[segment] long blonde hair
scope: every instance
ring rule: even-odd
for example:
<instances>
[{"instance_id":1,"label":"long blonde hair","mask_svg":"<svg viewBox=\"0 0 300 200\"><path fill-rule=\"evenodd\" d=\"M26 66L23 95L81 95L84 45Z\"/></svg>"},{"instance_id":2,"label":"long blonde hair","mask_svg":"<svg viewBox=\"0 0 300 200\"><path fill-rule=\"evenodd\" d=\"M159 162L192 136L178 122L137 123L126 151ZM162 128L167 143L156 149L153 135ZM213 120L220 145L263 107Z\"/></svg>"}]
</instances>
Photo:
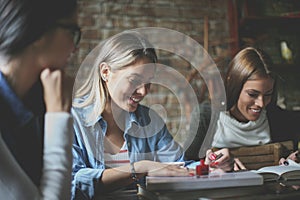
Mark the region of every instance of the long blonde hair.
<instances>
[{"instance_id":1,"label":"long blonde hair","mask_svg":"<svg viewBox=\"0 0 300 200\"><path fill-rule=\"evenodd\" d=\"M102 42L91 52L91 56L86 58L82 65L81 64L82 71L86 71L93 67L87 74L78 72L75 82L73 92L73 107L82 108L89 106L93 106L93 108L89 114L87 121L96 120L97 117L100 116L104 109L109 95L104 82L101 78L99 65L103 62L107 63L110 66L111 70L118 70L134 63L139 59L146 58L155 64L157 61L157 56L154 49L148 40L139 33L135 31L125 31L113 36ZM85 80L81 84L81 80Z\"/></svg>"}]
</instances>

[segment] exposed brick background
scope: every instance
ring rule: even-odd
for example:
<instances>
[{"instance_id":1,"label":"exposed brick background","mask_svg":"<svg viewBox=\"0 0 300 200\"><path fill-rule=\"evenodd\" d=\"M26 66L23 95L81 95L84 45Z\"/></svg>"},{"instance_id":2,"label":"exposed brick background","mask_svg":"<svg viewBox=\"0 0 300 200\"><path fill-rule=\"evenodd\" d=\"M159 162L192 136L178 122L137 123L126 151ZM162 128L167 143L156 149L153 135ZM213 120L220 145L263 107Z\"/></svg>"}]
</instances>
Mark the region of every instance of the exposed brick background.
<instances>
[{"instance_id":1,"label":"exposed brick background","mask_svg":"<svg viewBox=\"0 0 300 200\"><path fill-rule=\"evenodd\" d=\"M78 68L83 60L100 41L122 31L142 27L162 27L178 31L189 36L201 44L203 44L204 18L208 18L209 45L208 52L212 57L218 61L217 64L221 72L226 68L231 54L229 46L231 40L230 36L227 1L223 0L79 0L79 10L78 14L79 24L82 28L82 38L80 44L80 48L76 54L73 61L70 66L69 71L75 75ZM169 129L178 141L182 142L189 126L189 111L181 112L180 104L177 97L169 90L160 86L153 85L151 93L146 99L144 103L148 105L158 104L162 106L156 106L157 110L162 116L166 116L166 122ZM192 72L192 68L189 62L175 55L162 51L158 51L159 62L172 67L186 77L189 77ZM197 75L191 82L192 87L194 87L200 101L208 98L208 93L205 91L206 87L201 79L201 76ZM180 123L186 119L185 127L178 133ZM183 89L178 86L178 94Z\"/></svg>"}]
</instances>

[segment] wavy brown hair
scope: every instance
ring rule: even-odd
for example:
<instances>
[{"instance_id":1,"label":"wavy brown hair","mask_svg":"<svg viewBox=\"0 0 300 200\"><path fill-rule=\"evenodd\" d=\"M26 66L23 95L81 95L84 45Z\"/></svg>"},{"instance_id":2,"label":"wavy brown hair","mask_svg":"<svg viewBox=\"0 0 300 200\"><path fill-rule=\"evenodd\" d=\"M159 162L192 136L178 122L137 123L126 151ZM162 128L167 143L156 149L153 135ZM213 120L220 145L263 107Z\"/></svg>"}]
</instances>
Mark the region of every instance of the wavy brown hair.
<instances>
[{"instance_id":1,"label":"wavy brown hair","mask_svg":"<svg viewBox=\"0 0 300 200\"><path fill-rule=\"evenodd\" d=\"M237 102L244 84L248 80L259 77L260 78L266 78L271 77L274 81L276 83L275 75L272 71L272 67L273 65L272 61L268 55L262 50L251 47L247 47L236 54L232 61L230 62L225 81L225 87L227 98L227 110L230 110ZM274 103L276 97L275 92L275 83L274 85L274 91L271 103Z\"/></svg>"}]
</instances>

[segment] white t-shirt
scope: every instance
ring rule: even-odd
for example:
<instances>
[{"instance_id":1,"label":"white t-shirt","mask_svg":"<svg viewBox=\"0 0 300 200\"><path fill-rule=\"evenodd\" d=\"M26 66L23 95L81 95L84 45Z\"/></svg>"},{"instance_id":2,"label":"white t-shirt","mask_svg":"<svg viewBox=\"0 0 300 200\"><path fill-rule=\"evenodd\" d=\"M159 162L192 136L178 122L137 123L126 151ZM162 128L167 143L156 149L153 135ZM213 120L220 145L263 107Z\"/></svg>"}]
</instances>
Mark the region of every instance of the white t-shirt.
<instances>
[{"instance_id":1,"label":"white t-shirt","mask_svg":"<svg viewBox=\"0 0 300 200\"><path fill-rule=\"evenodd\" d=\"M106 168L114 168L130 164L130 161L128 153L128 149L125 141L119 152L115 154L107 153L109 152L104 151L104 157Z\"/></svg>"}]
</instances>

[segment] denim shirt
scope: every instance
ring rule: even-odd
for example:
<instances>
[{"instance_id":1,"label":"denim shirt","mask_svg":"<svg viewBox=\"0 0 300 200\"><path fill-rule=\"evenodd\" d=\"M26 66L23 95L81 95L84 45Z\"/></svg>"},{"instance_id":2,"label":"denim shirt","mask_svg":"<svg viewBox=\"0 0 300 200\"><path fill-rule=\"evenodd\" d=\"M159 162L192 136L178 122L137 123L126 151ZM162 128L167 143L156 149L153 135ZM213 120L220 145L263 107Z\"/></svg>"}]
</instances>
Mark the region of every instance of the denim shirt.
<instances>
[{"instance_id":1,"label":"denim shirt","mask_svg":"<svg viewBox=\"0 0 300 200\"><path fill-rule=\"evenodd\" d=\"M42 158L43 142L43 120L35 115L43 113L43 109L40 109L41 102L39 102L40 99L35 95L30 95L37 92L39 88L35 85L24 98L23 101L18 97L11 87L2 73L0 71L0 128L2 135L4 141L18 163L35 184L38 186L41 175L43 162ZM38 94L42 97L42 95Z\"/></svg>"},{"instance_id":2,"label":"denim shirt","mask_svg":"<svg viewBox=\"0 0 300 200\"><path fill-rule=\"evenodd\" d=\"M104 150L104 139L107 129L107 124L101 115L94 122L87 122L85 119L91 108L85 107L87 108L72 108L72 112L74 120L75 140L74 138L73 148L72 195L72 199L79 199L79 193L81 199L90 199L95 197L95 194L103 192L103 186L100 181L102 174L105 169ZM130 162L134 162L142 160L148 160L162 162L167 162L184 161L184 155L180 146L174 141L172 136L169 132L163 120L152 110L140 104L134 113L127 113L125 119L124 139L127 145L129 154Z\"/></svg>"}]
</instances>

